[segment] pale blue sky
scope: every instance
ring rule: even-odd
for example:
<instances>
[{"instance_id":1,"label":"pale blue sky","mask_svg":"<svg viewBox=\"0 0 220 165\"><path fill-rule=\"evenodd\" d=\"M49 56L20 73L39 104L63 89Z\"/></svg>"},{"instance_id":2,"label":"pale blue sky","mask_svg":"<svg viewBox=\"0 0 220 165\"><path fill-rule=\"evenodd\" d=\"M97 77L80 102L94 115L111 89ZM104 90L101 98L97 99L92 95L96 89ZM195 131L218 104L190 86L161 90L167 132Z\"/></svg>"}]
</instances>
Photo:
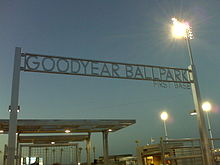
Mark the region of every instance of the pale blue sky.
<instances>
[{"instance_id":1,"label":"pale blue sky","mask_svg":"<svg viewBox=\"0 0 220 165\"><path fill-rule=\"evenodd\" d=\"M199 81L203 100L209 99L213 103L214 111L210 116L214 137L219 137L220 133L218 129L220 113L219 70L220 59L219 55L220 17L220 0L214 0L109 0L34 0L0 0L0 99L0 118L9 118L8 109L10 99L14 51L16 46L22 47L24 52L70 57L151 65L169 66L187 68L189 63L185 42L170 38L170 31L171 18L175 16L189 21L192 25L195 38L192 42L193 53L198 72ZM189 116L189 112L194 108L191 90L154 88L152 82L72 76L32 73L25 73L21 72L20 97L19 101L21 108L19 119L134 119L138 122L132 126L110 135L110 154L135 153L135 140L139 139L143 145L153 137L158 141L164 134L163 126L158 114L165 109L171 115L167 124L168 136L172 138L199 137L196 118ZM101 136L94 133L93 138L95 146L100 146ZM0 136L1 142L1 148L7 141L7 136ZM102 154L99 148L96 153Z\"/></svg>"}]
</instances>

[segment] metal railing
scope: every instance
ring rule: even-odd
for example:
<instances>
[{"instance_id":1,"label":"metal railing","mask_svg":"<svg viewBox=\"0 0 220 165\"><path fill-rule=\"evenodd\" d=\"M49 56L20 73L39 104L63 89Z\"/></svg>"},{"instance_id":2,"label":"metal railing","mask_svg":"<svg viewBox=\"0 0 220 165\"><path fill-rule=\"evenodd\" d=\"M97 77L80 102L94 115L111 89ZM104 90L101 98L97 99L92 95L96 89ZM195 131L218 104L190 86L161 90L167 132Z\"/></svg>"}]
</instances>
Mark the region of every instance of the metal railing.
<instances>
[{"instance_id":1,"label":"metal railing","mask_svg":"<svg viewBox=\"0 0 220 165\"><path fill-rule=\"evenodd\" d=\"M171 139L165 140L161 139L160 141L161 151L162 155L161 153L162 162L164 165L168 164L177 165L203 165L202 160L202 154L200 144L200 140L198 139L190 139L186 138L188 139Z\"/></svg>"},{"instance_id":2,"label":"metal railing","mask_svg":"<svg viewBox=\"0 0 220 165\"><path fill-rule=\"evenodd\" d=\"M177 139L165 139L161 138L160 143L142 146L137 146L137 156L138 164L141 165L148 165L150 161L154 163L154 165L162 165L160 164L167 165L206 165L203 161L203 154L202 152L200 139L193 138ZM214 148L210 146L211 155L212 161L212 165L220 165L220 138L211 138L213 139L209 139L210 144L212 143L214 144Z\"/></svg>"}]
</instances>

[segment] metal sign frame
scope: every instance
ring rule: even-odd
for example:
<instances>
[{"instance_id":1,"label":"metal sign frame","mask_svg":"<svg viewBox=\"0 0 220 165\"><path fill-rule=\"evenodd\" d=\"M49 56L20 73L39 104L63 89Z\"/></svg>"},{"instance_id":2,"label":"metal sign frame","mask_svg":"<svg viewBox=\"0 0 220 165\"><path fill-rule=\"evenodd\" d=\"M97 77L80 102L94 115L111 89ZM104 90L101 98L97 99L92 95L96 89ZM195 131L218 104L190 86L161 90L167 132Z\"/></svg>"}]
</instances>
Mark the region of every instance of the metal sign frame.
<instances>
[{"instance_id":1,"label":"metal sign frame","mask_svg":"<svg viewBox=\"0 0 220 165\"><path fill-rule=\"evenodd\" d=\"M190 84L189 73L190 70L181 68L169 67L155 66L151 65L135 64L124 63L118 62L102 61L83 59L66 57L54 56L43 55L28 53L22 53L21 57L22 61L21 71L32 72L48 73L59 74L73 75L86 76L98 77L111 78L122 79L139 80L143 80L164 82L183 83Z\"/></svg>"},{"instance_id":2,"label":"metal sign frame","mask_svg":"<svg viewBox=\"0 0 220 165\"><path fill-rule=\"evenodd\" d=\"M21 48L17 47L15 51L14 68L12 84L11 103L11 108L9 125L8 148L8 160L7 164L10 165L14 164L15 154L16 139L17 121L17 113L18 105L19 91L20 71L39 72L62 74L71 74L85 76L92 76L99 77L127 79L144 80L163 82L184 83L192 84L191 85L193 96L195 106L198 113L197 117L199 128L200 135L202 143L201 142L204 153L203 154L205 162L209 159L210 161L210 154L208 141L208 137L205 123L203 113L201 109L201 100L199 87L195 68L193 64L190 65L188 69L175 68L155 66L133 64L119 63L99 61L92 60L78 59L69 58L52 56L47 56L21 53ZM75 72L68 72L70 65L67 60L72 60L84 61L87 63L80 63L84 66L85 70L84 74L74 69ZM143 77L140 67L144 67L144 72L146 68L151 68L151 70L155 69L159 69L159 77L156 78L152 76L151 77ZM175 70L180 71L187 71L188 76L187 81L180 81L184 79L177 80L176 76L172 76L171 77L172 73L175 75ZM125 76L119 76L119 69L120 65L125 66L126 71ZM27 61L31 58L37 60L42 57L42 61L33 61L35 68L28 66L29 63ZM103 64L102 71L97 74L98 68L97 63ZM86 66L91 64L91 73L87 75ZM53 67L49 68L45 67L47 62L49 62L45 60L50 60L50 64ZM107 158L108 152L106 148L105 155L105 164L107 164ZM136 71L133 73L130 69L136 66ZM111 65L112 71L110 72L107 65ZM66 64L66 68L61 67L61 63ZM167 75L164 80L161 76L166 73ZM21 59L24 58L23 67L21 64ZM105 134L103 134L103 138L107 141ZM152 70L151 73L153 76L154 72ZM113 75L107 75L111 73ZM206 165L211 164L210 162ZM169 71L172 70L173 72ZM107 143L106 146L107 149Z\"/></svg>"}]
</instances>

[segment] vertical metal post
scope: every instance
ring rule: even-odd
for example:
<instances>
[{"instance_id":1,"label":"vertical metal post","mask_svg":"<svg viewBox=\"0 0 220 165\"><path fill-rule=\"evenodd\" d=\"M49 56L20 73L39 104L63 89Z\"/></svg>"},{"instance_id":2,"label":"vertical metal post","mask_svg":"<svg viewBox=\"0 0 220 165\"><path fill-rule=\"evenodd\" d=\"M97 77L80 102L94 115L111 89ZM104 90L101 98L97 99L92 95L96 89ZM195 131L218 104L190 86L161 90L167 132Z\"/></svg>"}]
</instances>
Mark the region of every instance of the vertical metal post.
<instances>
[{"instance_id":1,"label":"vertical metal post","mask_svg":"<svg viewBox=\"0 0 220 165\"><path fill-rule=\"evenodd\" d=\"M192 91L194 103L197 114L197 120L199 128L200 137L201 141L201 145L203 156L203 161L205 165L212 165L212 158L210 150L210 148L207 131L205 123L204 115L203 111L201 107L201 99L200 92L198 84L198 81L196 77L195 67L192 65L188 67L191 71L190 76L193 81L191 84Z\"/></svg>"},{"instance_id":2,"label":"vertical metal post","mask_svg":"<svg viewBox=\"0 0 220 165\"><path fill-rule=\"evenodd\" d=\"M81 159L82 151L82 147L79 147L79 156L78 160L80 160L77 162L81 163Z\"/></svg>"},{"instance_id":3,"label":"vertical metal post","mask_svg":"<svg viewBox=\"0 0 220 165\"><path fill-rule=\"evenodd\" d=\"M195 108L197 113L197 120L199 128L200 137L201 141L201 146L203 154L203 161L205 165L212 165L213 163L212 155L211 154L210 150L210 146L208 138L208 135L205 123L204 114L201 105L201 97L200 93L199 84L198 82L196 68L194 64L191 47L189 37L187 36L185 40L186 40L187 47L191 65L189 67L190 72L191 70L189 77L190 75L191 82L192 80L191 86L194 103Z\"/></svg>"},{"instance_id":4,"label":"vertical metal post","mask_svg":"<svg viewBox=\"0 0 220 165\"><path fill-rule=\"evenodd\" d=\"M31 159L32 151L30 150L32 150L31 146L27 147L29 148L28 159L29 160L28 163L31 164Z\"/></svg>"},{"instance_id":5,"label":"vertical metal post","mask_svg":"<svg viewBox=\"0 0 220 165\"><path fill-rule=\"evenodd\" d=\"M192 49L191 48L190 41L189 37L186 37L185 39L187 46L188 53L190 61L190 64L193 65L194 65L194 62L192 54ZM187 32L188 34L188 31Z\"/></svg>"},{"instance_id":6,"label":"vertical metal post","mask_svg":"<svg viewBox=\"0 0 220 165\"><path fill-rule=\"evenodd\" d=\"M167 121L163 120L164 126L165 136L165 140L168 140L168 136L167 131L166 122Z\"/></svg>"},{"instance_id":7,"label":"vertical metal post","mask_svg":"<svg viewBox=\"0 0 220 165\"><path fill-rule=\"evenodd\" d=\"M7 160L6 162L7 158L8 151L8 147L5 143L4 148L4 152L3 161L3 165L7 165L6 164Z\"/></svg>"},{"instance_id":8,"label":"vertical metal post","mask_svg":"<svg viewBox=\"0 0 220 165\"><path fill-rule=\"evenodd\" d=\"M165 165L165 155L164 142L162 136L160 139L160 146L161 154L162 164Z\"/></svg>"},{"instance_id":9,"label":"vertical metal post","mask_svg":"<svg viewBox=\"0 0 220 165\"><path fill-rule=\"evenodd\" d=\"M94 145L93 148L93 158L95 162L96 156L96 149Z\"/></svg>"},{"instance_id":10,"label":"vertical metal post","mask_svg":"<svg viewBox=\"0 0 220 165\"><path fill-rule=\"evenodd\" d=\"M62 165L62 160L63 152L63 148L61 148L60 153L60 162Z\"/></svg>"},{"instance_id":11,"label":"vertical metal post","mask_svg":"<svg viewBox=\"0 0 220 165\"><path fill-rule=\"evenodd\" d=\"M208 126L208 130L210 135L211 142L211 146L212 150L214 150L214 146L213 137L211 129L211 126L209 118L209 114L207 113L209 113L207 110L206 114Z\"/></svg>"},{"instance_id":12,"label":"vertical metal post","mask_svg":"<svg viewBox=\"0 0 220 165\"><path fill-rule=\"evenodd\" d=\"M75 153L76 161L75 159L76 165L80 164L79 163L79 159L78 150L78 143L75 147Z\"/></svg>"},{"instance_id":13,"label":"vertical metal post","mask_svg":"<svg viewBox=\"0 0 220 165\"><path fill-rule=\"evenodd\" d=\"M22 153L22 145L19 145L19 161L18 165L21 165ZM24 163L23 162L23 164L24 164Z\"/></svg>"},{"instance_id":14,"label":"vertical metal post","mask_svg":"<svg viewBox=\"0 0 220 165\"><path fill-rule=\"evenodd\" d=\"M103 153L104 161L104 165L108 165L108 155L109 157L108 148L108 131L103 131Z\"/></svg>"},{"instance_id":15,"label":"vertical metal post","mask_svg":"<svg viewBox=\"0 0 220 165\"><path fill-rule=\"evenodd\" d=\"M21 134L17 133L17 141L16 154L16 165L19 165L20 158L19 155L19 135Z\"/></svg>"},{"instance_id":16,"label":"vertical metal post","mask_svg":"<svg viewBox=\"0 0 220 165\"><path fill-rule=\"evenodd\" d=\"M91 138L90 140L91 133L88 133L88 140L87 138L86 143L87 141L86 146L87 160L87 165L91 165Z\"/></svg>"},{"instance_id":17,"label":"vertical metal post","mask_svg":"<svg viewBox=\"0 0 220 165\"><path fill-rule=\"evenodd\" d=\"M191 143L192 147L192 155L195 155L195 151L194 142L192 139ZM192 165L195 165L195 156L192 160Z\"/></svg>"},{"instance_id":18,"label":"vertical metal post","mask_svg":"<svg viewBox=\"0 0 220 165\"><path fill-rule=\"evenodd\" d=\"M46 165L48 164L48 148L45 149L45 155L46 153L45 161L43 158L43 162L44 160Z\"/></svg>"},{"instance_id":19,"label":"vertical metal post","mask_svg":"<svg viewBox=\"0 0 220 165\"><path fill-rule=\"evenodd\" d=\"M54 164L56 159L55 154L55 149L52 150L53 158L53 162Z\"/></svg>"},{"instance_id":20,"label":"vertical metal post","mask_svg":"<svg viewBox=\"0 0 220 165\"><path fill-rule=\"evenodd\" d=\"M143 165L143 161L142 158L143 160L142 155L142 147L140 147L137 143L136 150L137 164L139 165Z\"/></svg>"},{"instance_id":21,"label":"vertical metal post","mask_svg":"<svg viewBox=\"0 0 220 165\"><path fill-rule=\"evenodd\" d=\"M8 143L8 156L7 165L14 165L15 155L16 140L17 122L17 111L18 107L19 89L20 74L21 56L21 48L16 47L15 52L14 63L13 78L12 83L11 102L11 107L9 123Z\"/></svg>"}]
</instances>

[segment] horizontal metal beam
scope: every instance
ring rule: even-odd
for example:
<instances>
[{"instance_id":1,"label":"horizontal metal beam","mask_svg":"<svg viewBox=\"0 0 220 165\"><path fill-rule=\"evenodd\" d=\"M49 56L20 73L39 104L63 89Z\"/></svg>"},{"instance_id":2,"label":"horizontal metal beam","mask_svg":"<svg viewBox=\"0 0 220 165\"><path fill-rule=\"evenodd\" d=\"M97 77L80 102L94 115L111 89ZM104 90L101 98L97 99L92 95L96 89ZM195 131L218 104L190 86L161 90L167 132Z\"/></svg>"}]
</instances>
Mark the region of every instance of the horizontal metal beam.
<instances>
[{"instance_id":1,"label":"horizontal metal beam","mask_svg":"<svg viewBox=\"0 0 220 165\"><path fill-rule=\"evenodd\" d=\"M198 158L202 158L202 155L200 154L196 154L198 155L190 155L180 156L176 156L166 157L165 160L172 160L185 159L189 159Z\"/></svg>"},{"instance_id":2,"label":"horizontal metal beam","mask_svg":"<svg viewBox=\"0 0 220 165\"><path fill-rule=\"evenodd\" d=\"M49 143L53 142L58 143L62 142L63 143L74 142L78 141L77 142L86 140L90 137L87 135L52 135L54 136L48 135L50 136L19 136L18 139L19 143Z\"/></svg>"},{"instance_id":3,"label":"horizontal metal beam","mask_svg":"<svg viewBox=\"0 0 220 165\"><path fill-rule=\"evenodd\" d=\"M37 54L26 53L22 54L22 58L23 57L21 69L23 71L44 73L59 74L74 75L83 76L98 77L119 79L140 80L158 82L170 82L177 83L190 84L191 82L189 78L188 74L191 70L182 68L170 67L158 66L138 64L133 64L118 62L103 61L97 60L92 60L75 58L55 56L41 55Z\"/></svg>"},{"instance_id":4,"label":"horizontal metal beam","mask_svg":"<svg viewBox=\"0 0 220 165\"><path fill-rule=\"evenodd\" d=\"M79 144L77 143L65 143L63 144L22 144L19 146L24 147L46 147L59 146L57 147L62 146L76 146Z\"/></svg>"}]
</instances>

